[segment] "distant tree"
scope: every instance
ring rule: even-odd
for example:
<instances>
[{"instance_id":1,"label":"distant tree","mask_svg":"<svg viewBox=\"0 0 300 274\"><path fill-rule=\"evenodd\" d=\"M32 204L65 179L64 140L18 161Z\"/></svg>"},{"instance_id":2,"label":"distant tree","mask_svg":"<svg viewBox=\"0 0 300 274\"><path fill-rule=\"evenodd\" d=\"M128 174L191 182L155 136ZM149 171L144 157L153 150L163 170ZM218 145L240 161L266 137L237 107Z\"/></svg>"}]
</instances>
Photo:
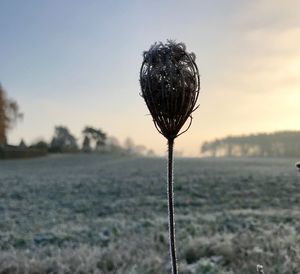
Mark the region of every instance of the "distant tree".
<instances>
[{"instance_id":1,"label":"distant tree","mask_svg":"<svg viewBox=\"0 0 300 274\"><path fill-rule=\"evenodd\" d=\"M37 140L39 141L36 141L30 145L30 148L36 148L38 149L47 151L48 149L48 143L46 141L42 140Z\"/></svg>"},{"instance_id":2,"label":"distant tree","mask_svg":"<svg viewBox=\"0 0 300 274\"><path fill-rule=\"evenodd\" d=\"M91 152L90 139L88 136L85 136L83 142L82 146L82 150L85 152Z\"/></svg>"},{"instance_id":3,"label":"distant tree","mask_svg":"<svg viewBox=\"0 0 300 274\"><path fill-rule=\"evenodd\" d=\"M138 155L146 155L146 152L147 148L143 145L136 145L134 148L134 153Z\"/></svg>"},{"instance_id":4,"label":"distant tree","mask_svg":"<svg viewBox=\"0 0 300 274\"><path fill-rule=\"evenodd\" d=\"M118 139L117 138L113 136L109 136L108 138L107 136L107 142L106 140L107 145L115 147L120 147L120 143Z\"/></svg>"},{"instance_id":5,"label":"distant tree","mask_svg":"<svg viewBox=\"0 0 300 274\"><path fill-rule=\"evenodd\" d=\"M19 106L17 102L11 99L7 99L5 92L0 83L0 145L3 145L7 143L7 130L12 129L14 125L15 125L17 121L23 118L23 114L19 112Z\"/></svg>"},{"instance_id":6,"label":"distant tree","mask_svg":"<svg viewBox=\"0 0 300 274\"><path fill-rule=\"evenodd\" d=\"M4 92L0 84L0 145L6 144L6 122L5 107L5 103Z\"/></svg>"},{"instance_id":7,"label":"distant tree","mask_svg":"<svg viewBox=\"0 0 300 274\"><path fill-rule=\"evenodd\" d=\"M56 126L54 136L51 142L49 150L52 152L74 152L78 150L78 147L76 139L70 132L67 127L61 126Z\"/></svg>"},{"instance_id":8,"label":"distant tree","mask_svg":"<svg viewBox=\"0 0 300 274\"><path fill-rule=\"evenodd\" d=\"M27 148L27 146L24 140L25 139L21 139L19 146L21 148Z\"/></svg>"},{"instance_id":9,"label":"distant tree","mask_svg":"<svg viewBox=\"0 0 300 274\"><path fill-rule=\"evenodd\" d=\"M120 144L119 140L115 137L113 136L108 136L106 140L106 147L108 152L115 152L119 153L123 151L123 149Z\"/></svg>"},{"instance_id":10,"label":"distant tree","mask_svg":"<svg viewBox=\"0 0 300 274\"><path fill-rule=\"evenodd\" d=\"M129 137L127 137L124 142L124 147L125 151L129 154L134 154L135 152L135 145L133 140Z\"/></svg>"},{"instance_id":11,"label":"distant tree","mask_svg":"<svg viewBox=\"0 0 300 274\"><path fill-rule=\"evenodd\" d=\"M156 156L154 150L151 149L147 151L146 156L151 157L155 157Z\"/></svg>"},{"instance_id":12,"label":"distant tree","mask_svg":"<svg viewBox=\"0 0 300 274\"><path fill-rule=\"evenodd\" d=\"M84 138L86 137L90 139L88 140L93 140L95 144L95 150L100 151L102 150L105 145L106 140L107 138L106 133L105 133L100 129L96 129L92 127L88 127L87 125L82 132L84 136Z\"/></svg>"},{"instance_id":13,"label":"distant tree","mask_svg":"<svg viewBox=\"0 0 300 274\"><path fill-rule=\"evenodd\" d=\"M155 154L153 150L148 150L146 146L142 145L136 145L132 138L128 137L124 140L123 149L124 153L133 155L144 156L155 156Z\"/></svg>"}]
</instances>

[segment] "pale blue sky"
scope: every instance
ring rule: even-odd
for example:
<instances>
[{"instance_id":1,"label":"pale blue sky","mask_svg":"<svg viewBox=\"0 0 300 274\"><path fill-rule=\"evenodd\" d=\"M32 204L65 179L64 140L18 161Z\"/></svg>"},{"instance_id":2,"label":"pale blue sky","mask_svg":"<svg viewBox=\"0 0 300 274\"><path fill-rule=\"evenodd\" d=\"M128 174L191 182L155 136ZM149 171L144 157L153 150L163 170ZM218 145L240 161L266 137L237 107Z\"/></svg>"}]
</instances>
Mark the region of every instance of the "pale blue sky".
<instances>
[{"instance_id":1,"label":"pale blue sky","mask_svg":"<svg viewBox=\"0 0 300 274\"><path fill-rule=\"evenodd\" d=\"M0 52L0 80L10 97L15 98L25 114L24 119L9 135L11 142L18 142L22 136L29 143L40 136L50 140L55 125L66 125L78 138L84 125L99 127L123 141L127 136L131 136L137 143L144 144L160 153L165 151L165 141L156 133L144 103L139 94L138 74L142 59L142 54L154 41L164 41L169 38L185 42L189 51L195 52L202 79L202 87L200 99L201 108L197 111L191 130L178 140L178 149L183 150L190 155L197 155L202 141L231 133L255 132L298 127L289 115L283 119L281 124L275 123L272 110L266 113L267 117L255 121L249 113L253 104L258 106L251 111L262 116L264 110L259 101L267 96L269 89L278 84L273 81L272 75L278 73L290 84L288 68L293 67L299 68L299 51L293 46L300 42L294 37L300 28L298 16L295 11L300 9L298 1L252 1L89 1L69 0L29 1L0 0L0 31L1 35ZM295 106L288 100L284 106L295 111ZM284 101L277 92L273 104ZM297 86L300 75L291 73ZM288 62L286 71L275 70ZM295 95L294 86L284 92ZM290 61L296 57L297 62L292 65ZM237 121L240 116L244 123Z\"/></svg>"}]
</instances>

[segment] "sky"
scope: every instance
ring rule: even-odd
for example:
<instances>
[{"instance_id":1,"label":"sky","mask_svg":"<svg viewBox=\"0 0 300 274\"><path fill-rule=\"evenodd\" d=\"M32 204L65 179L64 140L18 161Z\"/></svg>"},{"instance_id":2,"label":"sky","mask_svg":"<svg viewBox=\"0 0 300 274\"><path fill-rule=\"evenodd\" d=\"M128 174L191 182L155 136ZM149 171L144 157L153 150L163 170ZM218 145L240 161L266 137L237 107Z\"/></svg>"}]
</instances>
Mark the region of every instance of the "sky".
<instances>
[{"instance_id":1,"label":"sky","mask_svg":"<svg viewBox=\"0 0 300 274\"><path fill-rule=\"evenodd\" d=\"M9 143L19 143L22 137L28 144L41 138L50 141L56 125L65 125L81 142L81 131L87 125L99 128L123 142L129 136L138 144L142 144L162 155L166 152L166 141L156 130L142 97L140 96L139 71L142 61L142 53L156 41L171 39L185 43L188 51L194 52L201 77L200 106L193 116L193 123L189 131L178 138L175 143L176 150L187 156L199 156L201 142L229 135L300 129L300 0L255 0L251 1L215 0L210 1L192 0L114 1L44 0L0 0L0 62L0 81L9 96L17 101L25 119L9 132Z\"/></svg>"}]
</instances>

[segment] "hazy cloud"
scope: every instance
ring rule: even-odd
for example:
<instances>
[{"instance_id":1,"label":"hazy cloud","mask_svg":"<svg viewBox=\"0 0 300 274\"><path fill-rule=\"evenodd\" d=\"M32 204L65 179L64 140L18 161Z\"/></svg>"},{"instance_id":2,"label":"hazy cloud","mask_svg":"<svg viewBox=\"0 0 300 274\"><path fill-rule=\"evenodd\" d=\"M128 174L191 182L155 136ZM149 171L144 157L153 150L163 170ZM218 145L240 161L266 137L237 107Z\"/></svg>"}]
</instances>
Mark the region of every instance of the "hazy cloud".
<instances>
[{"instance_id":1,"label":"hazy cloud","mask_svg":"<svg viewBox=\"0 0 300 274\"><path fill-rule=\"evenodd\" d=\"M299 18L300 2L297 0L256 0L252 1L244 1L245 5L243 11L237 15L237 20L242 27L242 28L257 29L280 30L288 29L292 27L296 27L300 25L300 16Z\"/></svg>"}]
</instances>

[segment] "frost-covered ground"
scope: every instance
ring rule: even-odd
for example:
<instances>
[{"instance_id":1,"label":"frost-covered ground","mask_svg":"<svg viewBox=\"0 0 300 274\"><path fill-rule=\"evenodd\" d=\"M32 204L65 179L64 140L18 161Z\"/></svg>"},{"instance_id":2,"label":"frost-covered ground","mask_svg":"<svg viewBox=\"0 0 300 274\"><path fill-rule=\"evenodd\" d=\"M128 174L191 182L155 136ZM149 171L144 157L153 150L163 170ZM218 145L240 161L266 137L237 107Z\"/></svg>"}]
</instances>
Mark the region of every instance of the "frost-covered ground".
<instances>
[{"instance_id":1,"label":"frost-covered ground","mask_svg":"<svg viewBox=\"0 0 300 274\"><path fill-rule=\"evenodd\" d=\"M33 274L58 273L80 274L89 273L146 274L169 274L166 189L165 172L166 164L164 159L149 159L103 155L57 155L45 158L25 160L0 161L0 273L29 273ZM294 166L295 159L177 159L175 166L175 194L178 249L181 273L218 273L255 274L255 264L263 264L266 274L300 273L300 176Z\"/></svg>"}]
</instances>

